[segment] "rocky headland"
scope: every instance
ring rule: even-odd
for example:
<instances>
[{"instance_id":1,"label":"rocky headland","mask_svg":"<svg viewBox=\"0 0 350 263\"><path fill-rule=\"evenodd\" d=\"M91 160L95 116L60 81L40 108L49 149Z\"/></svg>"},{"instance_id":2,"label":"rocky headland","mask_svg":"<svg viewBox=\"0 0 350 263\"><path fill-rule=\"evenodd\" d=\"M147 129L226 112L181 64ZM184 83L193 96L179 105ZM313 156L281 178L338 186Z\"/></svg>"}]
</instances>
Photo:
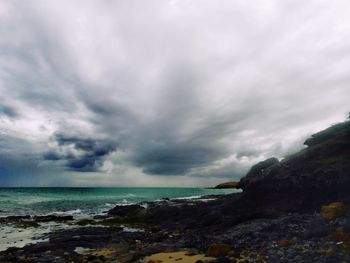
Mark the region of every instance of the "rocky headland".
<instances>
[{"instance_id":1,"label":"rocky headland","mask_svg":"<svg viewBox=\"0 0 350 263\"><path fill-rule=\"evenodd\" d=\"M238 182L225 182L227 183L222 183L214 187L214 189L240 189L240 183Z\"/></svg>"},{"instance_id":2,"label":"rocky headland","mask_svg":"<svg viewBox=\"0 0 350 263\"><path fill-rule=\"evenodd\" d=\"M142 262L155 263L178 262L329 262L350 262L350 216L348 212L350 207L350 120L333 126L312 136L306 141L304 149L281 160L270 158L253 166L247 174L237 184L243 191L239 193L220 196L211 196L188 200L165 200L116 207L110 210L107 214L93 218L76 220L72 218L52 218L15 217L2 219L1 224L17 224L19 228L34 227L50 220L67 222L72 228L47 233L44 237L45 241L20 248L10 248L0 253L0 262Z\"/></svg>"}]
</instances>

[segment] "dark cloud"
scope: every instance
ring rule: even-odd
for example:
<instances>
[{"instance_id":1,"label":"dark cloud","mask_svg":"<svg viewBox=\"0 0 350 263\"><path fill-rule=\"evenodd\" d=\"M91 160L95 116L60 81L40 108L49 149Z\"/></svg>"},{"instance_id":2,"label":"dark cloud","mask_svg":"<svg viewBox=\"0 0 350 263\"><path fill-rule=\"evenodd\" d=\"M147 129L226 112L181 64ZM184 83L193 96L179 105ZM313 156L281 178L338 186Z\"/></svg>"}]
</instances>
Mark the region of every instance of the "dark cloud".
<instances>
[{"instance_id":1,"label":"dark cloud","mask_svg":"<svg viewBox=\"0 0 350 263\"><path fill-rule=\"evenodd\" d=\"M15 118L19 117L19 115L17 111L13 108L9 106L5 105L1 105L0 103L0 118L1 116L1 115L11 118Z\"/></svg>"},{"instance_id":2,"label":"dark cloud","mask_svg":"<svg viewBox=\"0 0 350 263\"><path fill-rule=\"evenodd\" d=\"M224 156L223 151L214 147L210 148L205 146L185 145L172 145L164 144L163 148L162 146L155 147L150 145L144 147L144 149L137 152L133 160L135 164L141 167L145 173L161 175L185 175L192 169L210 165L214 161Z\"/></svg>"},{"instance_id":3,"label":"dark cloud","mask_svg":"<svg viewBox=\"0 0 350 263\"><path fill-rule=\"evenodd\" d=\"M62 155L54 151L47 151L49 152L45 152L43 155L44 160L55 161L65 159L65 156Z\"/></svg>"},{"instance_id":4,"label":"dark cloud","mask_svg":"<svg viewBox=\"0 0 350 263\"><path fill-rule=\"evenodd\" d=\"M111 140L96 140L88 138L82 138L75 136L70 136L62 134L55 134L54 140L58 145L58 149L45 152L43 156L44 160L53 161L63 161L67 169L75 171L86 172L92 172L97 171L101 167L106 156L117 149L117 144ZM74 152L70 150L64 152L64 148L71 146L78 151Z\"/></svg>"},{"instance_id":5,"label":"dark cloud","mask_svg":"<svg viewBox=\"0 0 350 263\"><path fill-rule=\"evenodd\" d=\"M0 186L30 186L34 182L41 186L40 182L46 182L45 174L48 175L53 175L54 168L50 167L45 167L40 165L41 158L41 154L37 144L33 144L26 138L20 138L16 136L2 133L0 133Z\"/></svg>"}]
</instances>

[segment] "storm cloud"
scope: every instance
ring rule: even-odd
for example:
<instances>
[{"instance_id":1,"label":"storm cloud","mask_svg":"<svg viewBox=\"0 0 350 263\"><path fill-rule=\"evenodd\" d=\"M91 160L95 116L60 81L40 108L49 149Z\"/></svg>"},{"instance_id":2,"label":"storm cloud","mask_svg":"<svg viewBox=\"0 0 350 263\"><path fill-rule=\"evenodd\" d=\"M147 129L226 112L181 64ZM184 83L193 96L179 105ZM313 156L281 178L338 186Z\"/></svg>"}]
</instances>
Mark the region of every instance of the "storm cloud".
<instances>
[{"instance_id":1,"label":"storm cloud","mask_svg":"<svg viewBox=\"0 0 350 263\"><path fill-rule=\"evenodd\" d=\"M14 118L18 117L18 114L15 109L11 107L6 105L1 105L0 103L0 116L6 116L4 117Z\"/></svg>"},{"instance_id":2,"label":"storm cloud","mask_svg":"<svg viewBox=\"0 0 350 263\"><path fill-rule=\"evenodd\" d=\"M0 185L47 185L184 186L209 186L227 180L237 180L257 161L273 156L280 158L303 147L303 140L318 130L345 119L349 110L350 93L349 82L350 55L349 6L346 0L332 3L328 1L224 1L152 0L143 2L134 0L122 1L84 1L2 0L0 4L0 129Z\"/></svg>"},{"instance_id":3,"label":"storm cloud","mask_svg":"<svg viewBox=\"0 0 350 263\"><path fill-rule=\"evenodd\" d=\"M108 140L97 140L86 138L81 138L73 136L69 136L62 134L55 134L54 139L57 143L57 149L45 152L43 156L45 160L52 161L57 161L61 160L65 161L65 166L70 170L86 172L90 172L97 171L102 166L103 162L107 155L116 150L117 145L115 142Z\"/></svg>"}]
</instances>

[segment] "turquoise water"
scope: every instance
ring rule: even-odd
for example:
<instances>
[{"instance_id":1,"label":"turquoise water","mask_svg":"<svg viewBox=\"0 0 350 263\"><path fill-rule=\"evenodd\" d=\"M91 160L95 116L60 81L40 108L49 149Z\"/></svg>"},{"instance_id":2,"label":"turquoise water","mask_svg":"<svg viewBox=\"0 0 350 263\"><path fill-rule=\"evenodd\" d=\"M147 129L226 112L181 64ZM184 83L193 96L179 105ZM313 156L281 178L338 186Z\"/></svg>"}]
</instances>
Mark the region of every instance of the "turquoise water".
<instances>
[{"instance_id":1,"label":"turquoise water","mask_svg":"<svg viewBox=\"0 0 350 263\"><path fill-rule=\"evenodd\" d=\"M235 190L223 189L184 188L0 188L0 216L31 214L29 215L57 213L71 214L79 216L99 214L109 210L118 204L124 204L156 200L163 198L189 198L197 196L216 194L224 194L233 193Z\"/></svg>"}]
</instances>

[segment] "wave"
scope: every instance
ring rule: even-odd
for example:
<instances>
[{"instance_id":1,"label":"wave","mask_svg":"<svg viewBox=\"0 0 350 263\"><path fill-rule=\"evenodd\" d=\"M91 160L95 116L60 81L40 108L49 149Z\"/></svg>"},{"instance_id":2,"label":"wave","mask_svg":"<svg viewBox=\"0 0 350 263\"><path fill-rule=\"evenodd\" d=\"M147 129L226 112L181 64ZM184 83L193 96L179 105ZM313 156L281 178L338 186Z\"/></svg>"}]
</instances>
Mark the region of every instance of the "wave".
<instances>
[{"instance_id":1,"label":"wave","mask_svg":"<svg viewBox=\"0 0 350 263\"><path fill-rule=\"evenodd\" d=\"M180 197L170 198L173 200L185 200L198 199L202 197L204 195L195 195L193 196L184 197Z\"/></svg>"},{"instance_id":2,"label":"wave","mask_svg":"<svg viewBox=\"0 0 350 263\"><path fill-rule=\"evenodd\" d=\"M51 213L48 214L66 215L65 214L69 215L73 215L82 214L82 210L80 209L73 209L75 210L61 211L55 211Z\"/></svg>"},{"instance_id":3,"label":"wave","mask_svg":"<svg viewBox=\"0 0 350 263\"><path fill-rule=\"evenodd\" d=\"M35 189L31 191L24 189L20 191L4 192L0 192L0 205L3 215L6 209L6 214L23 214L40 215L53 213L74 215L78 217L82 215L89 215L99 213L103 213L117 205L127 205L151 201L163 201L168 198L172 200L189 200L193 199L195 201L205 199L203 196L214 193L214 190L201 189L175 188L150 188L138 189L118 189L114 190L108 189L95 189L82 193L80 189ZM216 191L221 194L223 191Z\"/></svg>"}]
</instances>

